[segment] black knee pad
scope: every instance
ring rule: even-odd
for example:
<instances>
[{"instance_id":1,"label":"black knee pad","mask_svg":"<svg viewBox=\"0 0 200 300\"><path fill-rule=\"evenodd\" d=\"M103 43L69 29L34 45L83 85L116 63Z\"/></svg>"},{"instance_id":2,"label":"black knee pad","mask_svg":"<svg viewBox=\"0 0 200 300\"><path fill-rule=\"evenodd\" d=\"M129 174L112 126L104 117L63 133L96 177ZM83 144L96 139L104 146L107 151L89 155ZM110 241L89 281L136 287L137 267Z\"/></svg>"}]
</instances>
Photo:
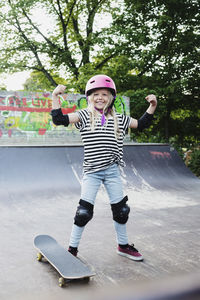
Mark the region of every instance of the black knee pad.
<instances>
[{"instance_id":1,"label":"black knee pad","mask_svg":"<svg viewBox=\"0 0 200 300\"><path fill-rule=\"evenodd\" d=\"M130 207L125 203L128 201L128 197L126 195L120 202L115 204L111 204L111 207L113 215L113 220L121 224L125 224L128 220L128 218L130 211Z\"/></svg>"},{"instance_id":2,"label":"black knee pad","mask_svg":"<svg viewBox=\"0 0 200 300\"><path fill-rule=\"evenodd\" d=\"M85 226L92 218L93 216L93 205L86 201L81 199L79 202L79 206L77 208L76 214L74 218L74 224L81 227Z\"/></svg>"}]
</instances>

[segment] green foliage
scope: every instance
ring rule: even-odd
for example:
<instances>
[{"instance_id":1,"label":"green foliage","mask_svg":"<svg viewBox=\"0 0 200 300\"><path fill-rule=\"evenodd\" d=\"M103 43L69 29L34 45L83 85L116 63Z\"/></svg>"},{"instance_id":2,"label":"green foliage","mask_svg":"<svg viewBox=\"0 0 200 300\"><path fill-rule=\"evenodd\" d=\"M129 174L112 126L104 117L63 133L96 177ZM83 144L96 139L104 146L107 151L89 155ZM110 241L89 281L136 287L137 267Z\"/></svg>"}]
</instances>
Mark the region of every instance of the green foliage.
<instances>
[{"instance_id":1,"label":"green foliage","mask_svg":"<svg viewBox=\"0 0 200 300\"><path fill-rule=\"evenodd\" d=\"M196 176L200 177L200 150L194 150L191 155L191 159L189 161L188 166L191 170Z\"/></svg>"},{"instance_id":2,"label":"green foliage","mask_svg":"<svg viewBox=\"0 0 200 300\"><path fill-rule=\"evenodd\" d=\"M51 83L46 77L43 73L37 71L33 71L30 76L26 81L24 84L24 90L29 91L35 92L38 91L49 91L53 90L54 86ZM67 84L66 80L63 79L57 75L53 75L55 76L52 76L54 80L59 82L61 84L67 85L65 84Z\"/></svg>"},{"instance_id":3,"label":"green foliage","mask_svg":"<svg viewBox=\"0 0 200 300\"><path fill-rule=\"evenodd\" d=\"M135 118L139 118L147 108L145 97L151 93L155 93L159 101L152 127L142 132L132 131L132 139L142 142L168 142L179 147L190 147L199 143L200 137L200 109L199 105L200 85L200 75L199 71L200 63L200 37L199 33L200 23L200 2L196 0L165 1L143 0L130 0L108 1L90 0L70 1L60 0L55 1L47 0L40 1L32 0L25 1L21 0L9 1L7 0L0 4L0 32L1 36L0 57L0 72L13 72L26 69L34 71L26 85L26 89L51 89L59 83L65 83L68 91L84 93L85 85L88 79L95 74L105 73L113 78L116 83L118 93L129 96L131 100L131 115ZM41 8L55 24L54 28L45 32L38 22L34 20L33 13L36 8ZM110 23L105 23L105 15L109 15ZM61 76L68 79L62 81Z\"/></svg>"},{"instance_id":4,"label":"green foliage","mask_svg":"<svg viewBox=\"0 0 200 300\"><path fill-rule=\"evenodd\" d=\"M43 73L50 82L51 86L56 86L58 82L53 75L56 72L61 72L71 77L73 82L79 80L79 69L92 62L93 57L97 51L94 49L97 45L100 49L105 46L107 42L105 38L107 36L105 31L94 29L97 16L101 13L108 13L111 6L111 1L87 0L76 1L72 0L66 1L62 0L54 1L47 0L41 1L29 0L25 2L21 0L11 1L6 0L0 12L0 29L2 45L0 51L0 72L8 70L12 72L20 71L25 69L30 70L34 70ZM40 9L40 13L43 13L44 17L48 16L53 21L55 25L53 29L45 31L38 21L34 20L34 13L36 9ZM105 57L101 57L103 58L98 62L100 65L104 64ZM95 69L100 69L97 65Z\"/></svg>"},{"instance_id":5,"label":"green foliage","mask_svg":"<svg viewBox=\"0 0 200 300\"><path fill-rule=\"evenodd\" d=\"M198 33L200 22L200 5L199 1L176 1L170 0L166 2L149 0L151 1L125 0L126 14L114 15L114 23L116 27L116 35L120 33L121 40L117 46L123 48L131 61L131 66L132 70L137 70L137 73L132 73L132 79L126 87L126 95L131 97L131 112L132 116L140 117L145 109L145 96L153 92L157 95L158 101L158 107L155 114L155 119L152 127L142 133L132 132L133 139L144 142L154 140L174 143L183 146L194 145L198 143L200 139L200 124L199 120L200 112L199 101L200 89L199 85L200 79L200 75L198 71L200 59L198 49L200 45L200 37ZM130 77L130 72L126 78Z\"/></svg>"},{"instance_id":6,"label":"green foliage","mask_svg":"<svg viewBox=\"0 0 200 300\"><path fill-rule=\"evenodd\" d=\"M0 92L2 90L6 90L6 86L4 84L0 84Z\"/></svg>"}]
</instances>

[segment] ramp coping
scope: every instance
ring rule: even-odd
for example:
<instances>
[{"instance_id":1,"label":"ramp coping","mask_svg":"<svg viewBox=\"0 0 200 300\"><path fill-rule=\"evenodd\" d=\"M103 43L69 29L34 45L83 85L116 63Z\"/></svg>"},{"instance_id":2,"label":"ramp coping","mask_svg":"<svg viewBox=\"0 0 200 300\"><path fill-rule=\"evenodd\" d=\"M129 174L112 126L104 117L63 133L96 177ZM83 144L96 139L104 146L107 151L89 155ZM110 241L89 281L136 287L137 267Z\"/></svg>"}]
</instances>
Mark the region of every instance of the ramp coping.
<instances>
[{"instance_id":1,"label":"ramp coping","mask_svg":"<svg viewBox=\"0 0 200 300\"><path fill-rule=\"evenodd\" d=\"M57 147L83 147L83 144L81 143L72 144L74 143L70 144L45 144L23 145L19 144L9 145L0 145L0 148L40 148ZM123 146L170 146L170 144L168 143L135 143L127 142L123 144L125 145Z\"/></svg>"}]
</instances>

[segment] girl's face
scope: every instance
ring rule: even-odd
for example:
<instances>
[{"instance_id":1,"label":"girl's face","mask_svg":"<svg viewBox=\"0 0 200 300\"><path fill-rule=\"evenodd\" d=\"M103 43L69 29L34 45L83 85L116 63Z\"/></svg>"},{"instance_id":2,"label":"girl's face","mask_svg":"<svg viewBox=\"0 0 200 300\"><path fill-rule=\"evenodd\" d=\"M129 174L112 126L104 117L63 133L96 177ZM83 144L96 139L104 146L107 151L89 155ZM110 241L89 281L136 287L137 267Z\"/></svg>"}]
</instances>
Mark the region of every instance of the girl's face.
<instances>
[{"instance_id":1,"label":"girl's face","mask_svg":"<svg viewBox=\"0 0 200 300\"><path fill-rule=\"evenodd\" d=\"M109 90L105 89L101 88L103 89L97 89L93 94L93 99L95 108L100 109L98 110L103 109L104 109L106 105L107 105L110 100L110 94Z\"/></svg>"}]
</instances>

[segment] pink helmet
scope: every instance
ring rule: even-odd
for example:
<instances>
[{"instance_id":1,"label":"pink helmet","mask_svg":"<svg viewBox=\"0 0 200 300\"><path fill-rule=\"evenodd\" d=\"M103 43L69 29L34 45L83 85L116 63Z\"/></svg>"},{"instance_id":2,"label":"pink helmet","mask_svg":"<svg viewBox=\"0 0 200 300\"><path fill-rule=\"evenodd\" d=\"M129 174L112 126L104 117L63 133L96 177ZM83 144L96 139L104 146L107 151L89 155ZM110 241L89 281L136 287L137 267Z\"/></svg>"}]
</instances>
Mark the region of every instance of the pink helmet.
<instances>
[{"instance_id":1,"label":"pink helmet","mask_svg":"<svg viewBox=\"0 0 200 300\"><path fill-rule=\"evenodd\" d=\"M108 76L106 75L96 75L89 79L89 80L86 85L85 93L87 97L89 95L92 93L92 90L102 88L106 88L110 89L114 97L116 96L116 89L114 81Z\"/></svg>"}]
</instances>

